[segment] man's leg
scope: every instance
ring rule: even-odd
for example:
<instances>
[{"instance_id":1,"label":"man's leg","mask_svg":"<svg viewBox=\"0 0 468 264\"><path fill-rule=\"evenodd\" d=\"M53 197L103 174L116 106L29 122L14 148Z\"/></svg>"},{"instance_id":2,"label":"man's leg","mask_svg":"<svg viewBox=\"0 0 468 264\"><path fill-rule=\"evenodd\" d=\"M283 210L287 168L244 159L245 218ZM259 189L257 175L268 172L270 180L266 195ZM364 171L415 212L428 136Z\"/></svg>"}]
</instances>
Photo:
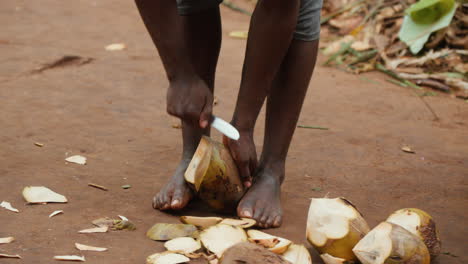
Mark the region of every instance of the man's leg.
<instances>
[{"instance_id":1,"label":"man's leg","mask_svg":"<svg viewBox=\"0 0 468 264\"><path fill-rule=\"evenodd\" d=\"M315 64L318 46L318 40L310 41L293 40L280 68L268 97L267 104L265 133L263 150L257 172L252 186L239 204L238 212L241 217L252 217L257 220L259 226L266 228L280 226L282 221L282 211L280 203L280 186L284 179L286 158L289 147L297 122Z\"/></svg>"},{"instance_id":2,"label":"man's leg","mask_svg":"<svg viewBox=\"0 0 468 264\"><path fill-rule=\"evenodd\" d=\"M176 0L136 0L137 6L148 31L153 39L165 68L169 81L169 92L168 97L178 95L178 91L187 87L193 87L194 94L199 90L208 89L213 93L216 66L221 43L221 27L219 7L212 8L188 15L181 16L177 13ZM201 129L198 123L188 120L182 120L182 126L183 146L182 159L173 175L168 182L153 199L153 208L162 210L171 209L180 209L186 206L193 195L185 181L183 176L202 135L209 133L209 128ZM183 100L188 98L179 98Z\"/></svg>"}]
</instances>

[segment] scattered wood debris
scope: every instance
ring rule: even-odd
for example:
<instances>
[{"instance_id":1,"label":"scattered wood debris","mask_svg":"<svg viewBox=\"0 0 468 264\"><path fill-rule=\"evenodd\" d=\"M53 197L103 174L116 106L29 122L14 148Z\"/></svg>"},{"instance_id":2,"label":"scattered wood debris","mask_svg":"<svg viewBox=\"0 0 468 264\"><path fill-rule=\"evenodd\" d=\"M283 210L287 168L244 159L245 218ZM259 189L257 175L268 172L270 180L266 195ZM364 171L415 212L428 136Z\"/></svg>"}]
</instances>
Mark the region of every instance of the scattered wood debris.
<instances>
[{"instance_id":1,"label":"scattered wood debris","mask_svg":"<svg viewBox=\"0 0 468 264\"><path fill-rule=\"evenodd\" d=\"M101 190L108 191L108 190L109 189L104 186L93 183L88 183L88 186L96 188Z\"/></svg>"}]
</instances>

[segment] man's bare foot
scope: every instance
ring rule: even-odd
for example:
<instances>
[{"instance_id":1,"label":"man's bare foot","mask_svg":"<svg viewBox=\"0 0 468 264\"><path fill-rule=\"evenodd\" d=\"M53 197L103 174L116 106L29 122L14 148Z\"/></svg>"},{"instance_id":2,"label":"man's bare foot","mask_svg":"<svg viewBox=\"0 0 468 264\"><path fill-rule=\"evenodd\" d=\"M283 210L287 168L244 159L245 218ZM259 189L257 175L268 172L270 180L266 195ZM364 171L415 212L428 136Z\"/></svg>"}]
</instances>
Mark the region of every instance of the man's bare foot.
<instances>
[{"instance_id":1,"label":"man's bare foot","mask_svg":"<svg viewBox=\"0 0 468 264\"><path fill-rule=\"evenodd\" d=\"M192 190L189 187L185 181L184 174L190 162L190 159L183 159L178 166L174 174L167 184L158 192L153 199L153 208L161 210L180 210L186 206L193 196Z\"/></svg>"},{"instance_id":2,"label":"man's bare foot","mask_svg":"<svg viewBox=\"0 0 468 264\"><path fill-rule=\"evenodd\" d=\"M239 217L252 218L256 220L259 227L266 228L279 227L282 222L282 211L280 198L281 186L281 180L284 174L284 169L270 170L272 169L261 169L254 177L253 185L248 191L239 203L237 210Z\"/></svg>"}]
</instances>

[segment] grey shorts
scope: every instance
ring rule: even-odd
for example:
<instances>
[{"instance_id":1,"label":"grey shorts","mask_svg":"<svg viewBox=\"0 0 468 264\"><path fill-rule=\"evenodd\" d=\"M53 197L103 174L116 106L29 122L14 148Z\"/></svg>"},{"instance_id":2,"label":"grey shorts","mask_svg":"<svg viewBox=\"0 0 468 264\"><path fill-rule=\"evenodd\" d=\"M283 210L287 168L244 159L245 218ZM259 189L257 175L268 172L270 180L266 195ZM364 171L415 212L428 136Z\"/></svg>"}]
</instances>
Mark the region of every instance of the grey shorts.
<instances>
[{"instance_id":1,"label":"grey shorts","mask_svg":"<svg viewBox=\"0 0 468 264\"><path fill-rule=\"evenodd\" d=\"M297 23L294 35L294 39L305 41L310 41L319 39L320 31L320 13L322 6L323 0L301 0L300 9ZM178 11L180 15L188 15L199 12L203 10L215 7L219 5L223 0L177 0Z\"/></svg>"}]
</instances>

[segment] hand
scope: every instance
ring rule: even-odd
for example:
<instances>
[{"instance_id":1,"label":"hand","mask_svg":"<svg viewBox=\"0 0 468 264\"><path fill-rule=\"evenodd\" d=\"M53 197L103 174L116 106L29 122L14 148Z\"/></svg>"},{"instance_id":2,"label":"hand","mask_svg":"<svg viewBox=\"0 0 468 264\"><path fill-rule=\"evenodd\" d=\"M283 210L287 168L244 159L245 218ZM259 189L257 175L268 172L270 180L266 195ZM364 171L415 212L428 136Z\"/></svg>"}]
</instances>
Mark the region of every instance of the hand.
<instances>
[{"instance_id":1,"label":"hand","mask_svg":"<svg viewBox=\"0 0 468 264\"><path fill-rule=\"evenodd\" d=\"M185 121L198 125L202 128L206 128L211 122L212 116L213 94L204 81L196 77L195 79L187 81L185 80L175 81L169 85L167 96L167 112L171 115L175 116Z\"/></svg>"},{"instance_id":2,"label":"hand","mask_svg":"<svg viewBox=\"0 0 468 264\"><path fill-rule=\"evenodd\" d=\"M238 168L241 179L245 187L248 188L252 185L252 178L256 170L257 166L257 157L256 150L253 139L253 132L244 132L240 131L240 136L239 140L235 141L223 136L223 142L225 146L229 149L232 157L236 164Z\"/></svg>"}]
</instances>

